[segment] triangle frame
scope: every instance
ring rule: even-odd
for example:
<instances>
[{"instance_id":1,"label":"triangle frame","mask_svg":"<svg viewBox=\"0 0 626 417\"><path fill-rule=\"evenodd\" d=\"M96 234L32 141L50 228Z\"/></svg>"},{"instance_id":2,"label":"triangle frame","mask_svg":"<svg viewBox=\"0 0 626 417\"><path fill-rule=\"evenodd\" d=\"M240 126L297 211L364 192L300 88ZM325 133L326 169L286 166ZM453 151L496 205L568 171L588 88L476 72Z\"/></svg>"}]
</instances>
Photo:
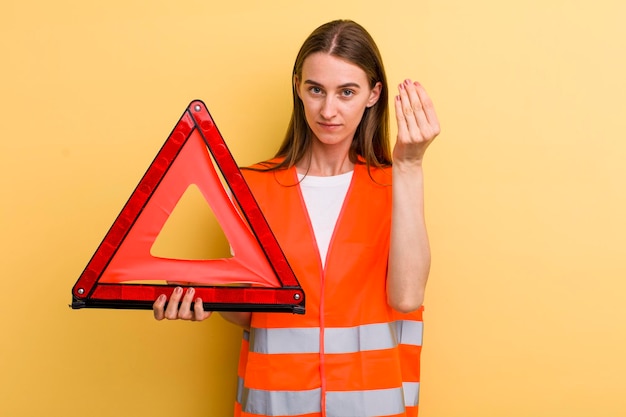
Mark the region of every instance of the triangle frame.
<instances>
[{"instance_id":1,"label":"triangle frame","mask_svg":"<svg viewBox=\"0 0 626 417\"><path fill-rule=\"evenodd\" d=\"M233 203L227 210L231 216L239 216L255 240L252 245L270 266L262 273L274 275L266 279L266 283L278 283L278 286L250 286L194 285L197 297L202 298L206 311L244 311L287 312L305 314L305 295L285 256L206 106L201 100L195 100L190 103L107 233L72 289L72 308L152 309L153 303L160 294L164 294L169 298L178 284L125 283L121 280L110 278L109 268L128 251L129 245L138 239L136 230L141 228L142 217L146 218L158 198L157 191L166 184L167 179L178 173L172 168L178 158L184 158L184 151L198 143L205 144L229 189L239 209ZM220 259L216 265L213 261L175 260L196 271L216 270L222 281L228 281L227 273L237 266ZM166 214L155 225L145 226L158 231L170 215ZM157 258L144 257L143 262L160 262ZM217 178L214 166L209 160L209 171ZM141 267L137 267L126 274L140 273ZM229 198L224 195L219 196L223 204ZM185 279L177 280L175 275L169 281L190 281ZM175 265L169 272L182 269ZM161 270L160 263L152 271ZM127 261L127 265L134 262L132 257ZM149 247L154 240L147 239ZM243 258L250 255L244 250Z\"/></svg>"}]
</instances>

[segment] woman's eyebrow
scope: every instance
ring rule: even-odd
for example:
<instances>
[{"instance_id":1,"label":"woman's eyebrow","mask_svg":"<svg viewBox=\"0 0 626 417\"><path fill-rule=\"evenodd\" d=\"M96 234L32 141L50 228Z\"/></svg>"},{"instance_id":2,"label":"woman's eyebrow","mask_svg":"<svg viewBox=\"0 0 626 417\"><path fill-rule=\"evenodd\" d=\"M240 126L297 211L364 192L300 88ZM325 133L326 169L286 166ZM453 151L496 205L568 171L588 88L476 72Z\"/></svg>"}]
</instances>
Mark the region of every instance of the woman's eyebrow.
<instances>
[{"instance_id":1,"label":"woman's eyebrow","mask_svg":"<svg viewBox=\"0 0 626 417\"><path fill-rule=\"evenodd\" d=\"M338 86L338 88L361 88L361 86L357 83L353 82L349 82ZM306 80L305 79L304 84L311 85L319 87L323 87L324 86L320 83L313 80Z\"/></svg>"}]
</instances>

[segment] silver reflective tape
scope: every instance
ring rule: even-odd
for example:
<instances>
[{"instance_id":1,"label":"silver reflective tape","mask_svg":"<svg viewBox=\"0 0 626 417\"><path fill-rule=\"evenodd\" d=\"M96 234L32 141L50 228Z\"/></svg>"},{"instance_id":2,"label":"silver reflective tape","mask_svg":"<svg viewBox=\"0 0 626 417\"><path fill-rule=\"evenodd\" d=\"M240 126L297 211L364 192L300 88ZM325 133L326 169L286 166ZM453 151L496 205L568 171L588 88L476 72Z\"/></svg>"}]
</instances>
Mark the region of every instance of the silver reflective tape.
<instances>
[{"instance_id":1,"label":"silver reflective tape","mask_svg":"<svg viewBox=\"0 0 626 417\"><path fill-rule=\"evenodd\" d=\"M319 328L274 328L270 329L260 328L252 328L250 338L250 351L255 353L274 354L309 353L319 353Z\"/></svg>"},{"instance_id":2,"label":"silver reflective tape","mask_svg":"<svg viewBox=\"0 0 626 417\"><path fill-rule=\"evenodd\" d=\"M329 328L325 329L324 347L325 353L334 354L387 349L394 348L397 344L395 332L391 324L385 323L380 324L371 324L345 328Z\"/></svg>"},{"instance_id":3,"label":"silver reflective tape","mask_svg":"<svg viewBox=\"0 0 626 417\"><path fill-rule=\"evenodd\" d=\"M403 320L395 321L395 325L398 339L400 344L419 346L422 346L423 336L423 322L419 321Z\"/></svg>"},{"instance_id":4,"label":"silver reflective tape","mask_svg":"<svg viewBox=\"0 0 626 417\"><path fill-rule=\"evenodd\" d=\"M244 388L244 382L243 378L239 377L238 376L237 384L237 388L236 399L237 403L242 404L242 400Z\"/></svg>"},{"instance_id":5,"label":"silver reflective tape","mask_svg":"<svg viewBox=\"0 0 626 417\"><path fill-rule=\"evenodd\" d=\"M305 414L309 412L320 412L319 405L321 401L319 389L299 392L293 391L277 391L273 392L262 390L253 390L244 388L243 378L238 378L237 396L236 400L248 413L263 407L268 407L276 401L285 400L284 406L274 404L266 415L292 415ZM389 411L393 408L395 410L400 408L390 402L399 401L397 397L397 388L388 390L380 390L349 392L333 392L327 393L327 407L329 413L334 412L340 415L378 416ZM414 407L419 405L420 382L403 382L404 407ZM365 409L365 401L390 401L389 406L369 408ZM295 408L289 401L296 401ZM405 410L401 410L393 414L399 414ZM309 409L312 411L304 411L304 407ZM244 405L244 397L246 402Z\"/></svg>"},{"instance_id":6,"label":"silver reflective tape","mask_svg":"<svg viewBox=\"0 0 626 417\"><path fill-rule=\"evenodd\" d=\"M328 416L345 416L376 417L400 414L404 412L405 408L402 388L394 388L392 389L385 389L375 390L328 392L326 396L326 411Z\"/></svg>"},{"instance_id":7,"label":"silver reflective tape","mask_svg":"<svg viewBox=\"0 0 626 417\"><path fill-rule=\"evenodd\" d=\"M409 407L413 407L419 405L419 398L420 382L403 382L404 400L405 406Z\"/></svg>"},{"instance_id":8,"label":"silver reflective tape","mask_svg":"<svg viewBox=\"0 0 626 417\"><path fill-rule=\"evenodd\" d=\"M326 328L324 338L324 352L330 354L352 353L362 351L381 350L394 348L399 344L422 346L423 323L419 321L402 320L391 323L380 323L341 328ZM270 354L319 353L320 333L319 328L253 328L249 336L250 352Z\"/></svg>"},{"instance_id":9,"label":"silver reflective tape","mask_svg":"<svg viewBox=\"0 0 626 417\"><path fill-rule=\"evenodd\" d=\"M241 395L238 394L237 399L241 405L243 412L268 416L295 416L312 413L321 413L321 389L316 389L300 391L272 391L251 389L241 386Z\"/></svg>"}]
</instances>

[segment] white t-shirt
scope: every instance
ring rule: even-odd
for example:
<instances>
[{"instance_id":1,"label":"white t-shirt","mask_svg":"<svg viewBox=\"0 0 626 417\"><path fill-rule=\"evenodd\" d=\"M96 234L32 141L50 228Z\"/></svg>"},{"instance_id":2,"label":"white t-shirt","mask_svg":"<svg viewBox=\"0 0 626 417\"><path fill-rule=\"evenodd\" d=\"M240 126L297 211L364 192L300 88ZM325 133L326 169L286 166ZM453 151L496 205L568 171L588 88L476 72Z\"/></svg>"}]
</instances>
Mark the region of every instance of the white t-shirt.
<instances>
[{"instance_id":1,"label":"white t-shirt","mask_svg":"<svg viewBox=\"0 0 626 417\"><path fill-rule=\"evenodd\" d=\"M322 263L324 266L331 238L349 187L351 182L353 171L335 176L320 177L298 174L301 190L315 236Z\"/></svg>"}]
</instances>

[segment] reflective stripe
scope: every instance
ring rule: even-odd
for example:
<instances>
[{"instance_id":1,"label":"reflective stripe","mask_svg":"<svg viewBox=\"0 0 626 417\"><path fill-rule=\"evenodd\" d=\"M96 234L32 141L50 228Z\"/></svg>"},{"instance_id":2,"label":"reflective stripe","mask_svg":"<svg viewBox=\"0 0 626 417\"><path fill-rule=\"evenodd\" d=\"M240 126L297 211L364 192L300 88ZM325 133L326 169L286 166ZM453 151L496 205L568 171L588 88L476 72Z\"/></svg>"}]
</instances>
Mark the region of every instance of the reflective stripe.
<instances>
[{"instance_id":1,"label":"reflective stripe","mask_svg":"<svg viewBox=\"0 0 626 417\"><path fill-rule=\"evenodd\" d=\"M400 320L395 322L396 327L396 331L400 345L401 344L418 346L422 346L423 338L423 322L419 321L404 320Z\"/></svg>"},{"instance_id":2,"label":"reflective stripe","mask_svg":"<svg viewBox=\"0 0 626 417\"><path fill-rule=\"evenodd\" d=\"M405 411L405 406L410 407L418 405L419 383L403 383L403 388L372 390L327 392L326 398L327 415L346 416L373 417L400 414ZM244 387L241 377L238 382L237 402L242 405L242 410L248 413L270 416L295 416L303 414L321 412L321 390L317 389L302 391L273 391L250 389Z\"/></svg>"},{"instance_id":3,"label":"reflective stripe","mask_svg":"<svg viewBox=\"0 0 626 417\"><path fill-rule=\"evenodd\" d=\"M311 353L319 353L319 338L320 336L318 328L273 328L269 329L259 328L252 328L250 336L250 351L257 353L272 354Z\"/></svg>"},{"instance_id":4,"label":"reflective stripe","mask_svg":"<svg viewBox=\"0 0 626 417\"><path fill-rule=\"evenodd\" d=\"M346 328L329 328L325 329L325 353L333 354L346 353L375 350L390 349L397 346L397 339L394 333L393 324L384 323L382 324L370 324Z\"/></svg>"},{"instance_id":5,"label":"reflective stripe","mask_svg":"<svg viewBox=\"0 0 626 417\"><path fill-rule=\"evenodd\" d=\"M418 406L419 402L419 398L420 382L403 382L404 398L404 402L405 406L409 407L413 407Z\"/></svg>"},{"instance_id":6,"label":"reflective stripe","mask_svg":"<svg viewBox=\"0 0 626 417\"><path fill-rule=\"evenodd\" d=\"M244 380L242 377L238 377L237 385L236 402L240 404L242 404L242 399L244 387Z\"/></svg>"},{"instance_id":7,"label":"reflective stripe","mask_svg":"<svg viewBox=\"0 0 626 417\"><path fill-rule=\"evenodd\" d=\"M268 416L296 416L304 414L317 413L321 413L321 388L301 391L270 391L245 388L241 379L238 386L237 400L241 406L243 411L247 413Z\"/></svg>"},{"instance_id":8,"label":"reflective stripe","mask_svg":"<svg viewBox=\"0 0 626 417\"><path fill-rule=\"evenodd\" d=\"M325 328L324 348L325 353L334 354L359 352L364 351L390 349L396 347L398 343L418 346L422 346L422 338L423 326L422 322L403 320L390 323L368 324L354 327L336 328ZM250 351L255 353L274 354L319 353L320 332L319 328L253 328L250 337Z\"/></svg>"},{"instance_id":9,"label":"reflective stripe","mask_svg":"<svg viewBox=\"0 0 626 417\"><path fill-rule=\"evenodd\" d=\"M405 408L402 388L394 388L392 389L369 390L359 391L333 392L328 392L326 396L326 410L328 415L337 416L349 416L370 417L394 415L404 413Z\"/></svg>"}]
</instances>

